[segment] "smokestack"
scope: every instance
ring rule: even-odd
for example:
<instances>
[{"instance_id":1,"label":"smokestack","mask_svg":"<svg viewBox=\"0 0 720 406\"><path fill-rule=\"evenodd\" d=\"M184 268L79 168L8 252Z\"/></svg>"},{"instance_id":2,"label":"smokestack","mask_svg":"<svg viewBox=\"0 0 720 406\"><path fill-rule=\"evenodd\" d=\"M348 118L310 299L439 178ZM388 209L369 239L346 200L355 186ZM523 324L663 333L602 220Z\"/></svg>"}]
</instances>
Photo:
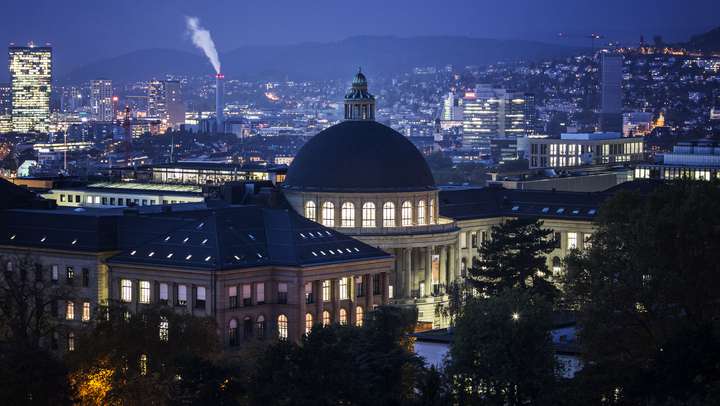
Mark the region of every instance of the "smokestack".
<instances>
[{"instance_id":1,"label":"smokestack","mask_svg":"<svg viewBox=\"0 0 720 406\"><path fill-rule=\"evenodd\" d=\"M217 132L224 132L224 117L223 113L224 105L224 83L223 85L224 76L221 72L216 75L216 118Z\"/></svg>"}]
</instances>

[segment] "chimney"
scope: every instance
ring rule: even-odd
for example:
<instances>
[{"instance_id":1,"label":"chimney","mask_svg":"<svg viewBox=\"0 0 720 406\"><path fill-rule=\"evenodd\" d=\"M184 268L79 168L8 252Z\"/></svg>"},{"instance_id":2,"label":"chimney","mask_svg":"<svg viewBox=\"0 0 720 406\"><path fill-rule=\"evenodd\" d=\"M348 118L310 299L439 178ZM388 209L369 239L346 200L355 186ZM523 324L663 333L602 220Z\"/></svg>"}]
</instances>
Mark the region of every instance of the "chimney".
<instances>
[{"instance_id":1,"label":"chimney","mask_svg":"<svg viewBox=\"0 0 720 406\"><path fill-rule=\"evenodd\" d=\"M224 103L224 83L223 85L224 76L221 72L216 75L216 123L217 127L216 128L218 133L224 132L224 117L223 113Z\"/></svg>"}]
</instances>

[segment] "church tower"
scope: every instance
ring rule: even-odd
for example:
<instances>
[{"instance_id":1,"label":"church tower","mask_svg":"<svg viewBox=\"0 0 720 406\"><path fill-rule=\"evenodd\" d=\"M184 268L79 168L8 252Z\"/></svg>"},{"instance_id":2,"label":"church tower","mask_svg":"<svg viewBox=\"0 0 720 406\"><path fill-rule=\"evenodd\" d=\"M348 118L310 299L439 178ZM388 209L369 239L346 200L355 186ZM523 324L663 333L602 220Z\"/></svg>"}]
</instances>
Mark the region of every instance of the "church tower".
<instances>
[{"instance_id":1,"label":"church tower","mask_svg":"<svg viewBox=\"0 0 720 406\"><path fill-rule=\"evenodd\" d=\"M374 121L375 117L375 97L368 92L368 87L367 80L364 74L359 70L352 83L352 87L345 97L345 120L353 120Z\"/></svg>"}]
</instances>

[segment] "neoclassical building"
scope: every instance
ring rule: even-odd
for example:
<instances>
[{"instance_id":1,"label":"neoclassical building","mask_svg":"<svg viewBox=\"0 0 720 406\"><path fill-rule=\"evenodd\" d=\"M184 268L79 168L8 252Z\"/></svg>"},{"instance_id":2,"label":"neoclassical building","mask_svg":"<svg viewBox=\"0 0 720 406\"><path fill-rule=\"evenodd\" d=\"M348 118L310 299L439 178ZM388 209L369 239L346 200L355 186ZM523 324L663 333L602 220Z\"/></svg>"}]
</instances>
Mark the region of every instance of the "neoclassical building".
<instances>
[{"instance_id":1,"label":"neoclassical building","mask_svg":"<svg viewBox=\"0 0 720 406\"><path fill-rule=\"evenodd\" d=\"M555 273L561 272L560 261L571 248L583 248L583 243L592 233L592 222L600 203L607 194L581 194L508 190L500 188L453 189L440 191L423 156L406 137L392 129L375 121L375 97L369 93L366 76L358 71L345 98L345 120L319 133L303 146L291 164L282 189L289 204L298 214L394 255L394 268L389 277L389 298L393 304L417 306L420 321L438 326L444 323L435 313L436 305L447 300L446 289L449 283L463 277L475 257L480 243L490 236L492 226L512 217L529 216L544 218L546 226L555 230L557 250L548 257L548 264Z\"/></svg>"}]
</instances>

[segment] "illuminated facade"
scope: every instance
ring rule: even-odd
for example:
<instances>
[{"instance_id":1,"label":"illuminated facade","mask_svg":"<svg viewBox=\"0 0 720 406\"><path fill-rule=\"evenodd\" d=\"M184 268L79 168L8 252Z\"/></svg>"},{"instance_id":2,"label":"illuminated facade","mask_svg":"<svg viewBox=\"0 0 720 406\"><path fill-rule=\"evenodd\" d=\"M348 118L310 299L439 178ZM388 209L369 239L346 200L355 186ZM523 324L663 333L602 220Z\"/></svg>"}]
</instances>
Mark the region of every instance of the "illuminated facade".
<instances>
[{"instance_id":1,"label":"illuminated facade","mask_svg":"<svg viewBox=\"0 0 720 406\"><path fill-rule=\"evenodd\" d=\"M52 71L52 49L48 47L38 47L31 43L27 47L9 46L9 67L12 83L12 116L13 130L17 132L48 132L50 124L50 102Z\"/></svg>"},{"instance_id":2,"label":"illuminated facade","mask_svg":"<svg viewBox=\"0 0 720 406\"><path fill-rule=\"evenodd\" d=\"M115 119L114 114L112 81L104 79L97 80L93 80L91 84L91 96L90 100L93 118L97 121L109 122Z\"/></svg>"},{"instance_id":3,"label":"illuminated facade","mask_svg":"<svg viewBox=\"0 0 720 406\"><path fill-rule=\"evenodd\" d=\"M618 133L569 133L556 137L524 137L518 141L518 149L529 159L529 169L552 168L565 168L585 166L595 166L623 164L642 161L644 157L644 140L640 137L624 138Z\"/></svg>"}]
</instances>

